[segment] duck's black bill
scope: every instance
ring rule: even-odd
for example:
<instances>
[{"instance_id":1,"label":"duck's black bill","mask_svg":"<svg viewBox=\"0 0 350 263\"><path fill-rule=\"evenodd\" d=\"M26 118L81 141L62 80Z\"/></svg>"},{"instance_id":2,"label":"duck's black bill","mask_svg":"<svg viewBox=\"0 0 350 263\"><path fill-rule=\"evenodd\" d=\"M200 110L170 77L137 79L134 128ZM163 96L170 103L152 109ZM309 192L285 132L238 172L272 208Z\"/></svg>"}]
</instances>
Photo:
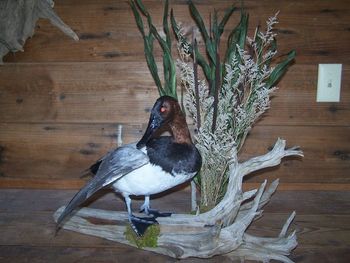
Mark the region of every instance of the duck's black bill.
<instances>
[{"instance_id":1,"label":"duck's black bill","mask_svg":"<svg viewBox=\"0 0 350 263\"><path fill-rule=\"evenodd\" d=\"M160 115L152 113L146 130L143 136L139 142L137 143L136 147L139 149L145 146L147 142L151 139L153 134L161 127L162 123L162 119Z\"/></svg>"}]
</instances>

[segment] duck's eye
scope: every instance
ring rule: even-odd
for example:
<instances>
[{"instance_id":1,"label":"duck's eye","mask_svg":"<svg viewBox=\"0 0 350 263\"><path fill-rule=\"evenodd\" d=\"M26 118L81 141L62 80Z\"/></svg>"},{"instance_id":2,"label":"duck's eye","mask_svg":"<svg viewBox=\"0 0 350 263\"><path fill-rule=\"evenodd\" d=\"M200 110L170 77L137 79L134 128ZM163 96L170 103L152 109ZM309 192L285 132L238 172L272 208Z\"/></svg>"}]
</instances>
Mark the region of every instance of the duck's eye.
<instances>
[{"instance_id":1,"label":"duck's eye","mask_svg":"<svg viewBox=\"0 0 350 263\"><path fill-rule=\"evenodd\" d=\"M163 113L167 110L166 109L163 105L160 109L160 112Z\"/></svg>"}]
</instances>

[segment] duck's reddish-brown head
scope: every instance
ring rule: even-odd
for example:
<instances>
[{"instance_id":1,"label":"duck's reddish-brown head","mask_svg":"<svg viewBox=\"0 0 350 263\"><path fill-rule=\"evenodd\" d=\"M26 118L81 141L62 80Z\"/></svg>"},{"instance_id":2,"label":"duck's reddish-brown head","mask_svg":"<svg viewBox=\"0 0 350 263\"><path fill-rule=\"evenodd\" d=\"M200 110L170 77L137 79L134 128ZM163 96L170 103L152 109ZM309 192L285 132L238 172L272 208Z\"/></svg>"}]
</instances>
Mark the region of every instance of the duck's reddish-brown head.
<instances>
[{"instance_id":1,"label":"duck's reddish-brown head","mask_svg":"<svg viewBox=\"0 0 350 263\"><path fill-rule=\"evenodd\" d=\"M185 117L177 100L172 97L168 96L163 96L158 98L153 107L151 111L149 122L146 130L142 138L137 144L137 148L141 148L146 145L146 144L160 128L167 126L169 127L175 141L179 143L192 143L188 129Z\"/></svg>"}]
</instances>

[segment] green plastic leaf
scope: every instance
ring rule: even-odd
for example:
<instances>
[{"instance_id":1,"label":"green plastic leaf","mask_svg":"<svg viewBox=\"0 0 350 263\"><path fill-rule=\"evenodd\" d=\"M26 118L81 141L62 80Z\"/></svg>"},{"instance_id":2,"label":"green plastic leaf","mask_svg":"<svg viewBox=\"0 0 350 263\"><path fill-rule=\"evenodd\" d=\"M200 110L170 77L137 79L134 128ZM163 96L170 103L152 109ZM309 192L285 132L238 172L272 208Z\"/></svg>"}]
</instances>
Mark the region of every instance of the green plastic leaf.
<instances>
[{"instance_id":1,"label":"green plastic leaf","mask_svg":"<svg viewBox=\"0 0 350 263\"><path fill-rule=\"evenodd\" d=\"M206 78L209 81L211 78L211 69L209 65L199 51L197 47L195 50L196 58L198 63L202 68Z\"/></svg>"},{"instance_id":2,"label":"green plastic leaf","mask_svg":"<svg viewBox=\"0 0 350 263\"><path fill-rule=\"evenodd\" d=\"M163 20L163 29L166 36L165 40L160 36L157 30L153 24L151 16L144 5L141 0L136 0L131 2L132 7L136 21L144 39L144 43L145 55L148 67L158 89L160 95L168 95L177 98L176 87L176 70L174 62L171 53L171 42L169 29L168 22L168 11L169 7L168 0L166 0L164 9ZM164 87L163 87L159 77L158 70L156 62L154 58L153 42L156 38L163 51L163 63ZM149 30L149 33L146 37L142 20L138 10L147 18Z\"/></svg>"},{"instance_id":3,"label":"green plastic leaf","mask_svg":"<svg viewBox=\"0 0 350 263\"><path fill-rule=\"evenodd\" d=\"M291 50L287 55L287 58L276 66L270 75L266 83L266 87L269 89L272 88L283 75L286 71L291 61L295 58L296 54L295 50Z\"/></svg>"},{"instance_id":4,"label":"green plastic leaf","mask_svg":"<svg viewBox=\"0 0 350 263\"><path fill-rule=\"evenodd\" d=\"M161 40L163 44L163 45L168 46L167 47L166 51L162 45L163 53L163 65L164 77L166 88L166 90L169 90L171 94L168 95L174 96L174 94L176 98L176 87L172 86L177 84L172 84L173 75L177 73L172 70L172 68L173 60L171 54L171 41L169 28L168 23L168 15L169 5L168 0L166 0L165 3L163 17L163 28L166 38L165 43L163 43L163 39ZM175 95L174 93L175 90Z\"/></svg>"},{"instance_id":5,"label":"green plastic leaf","mask_svg":"<svg viewBox=\"0 0 350 263\"><path fill-rule=\"evenodd\" d=\"M166 36L166 41L169 48L170 50L171 48L171 41L169 28L168 23L168 15L169 5L168 0L165 1L165 2L163 18L163 29Z\"/></svg>"},{"instance_id":6,"label":"green plastic leaf","mask_svg":"<svg viewBox=\"0 0 350 263\"><path fill-rule=\"evenodd\" d=\"M224 31L224 28L229 19L233 13L236 9L236 7L232 6L230 8L226 10L224 16L219 25L218 30L219 35L221 36Z\"/></svg>"},{"instance_id":7,"label":"green plastic leaf","mask_svg":"<svg viewBox=\"0 0 350 263\"><path fill-rule=\"evenodd\" d=\"M191 0L189 3L190 12L198 27L203 37L206 47L207 52L209 57L213 63L215 63L216 57L216 50L215 46L211 40L211 39L206 28L203 20L199 12Z\"/></svg>"},{"instance_id":8,"label":"green plastic leaf","mask_svg":"<svg viewBox=\"0 0 350 263\"><path fill-rule=\"evenodd\" d=\"M248 15L242 12L241 13L241 18L239 23L231 32L229 36L228 41L227 49L225 57L225 62L228 63L232 60L233 55L236 53L237 49L237 44L241 48L243 49L245 45L248 27L248 23L249 17Z\"/></svg>"},{"instance_id":9,"label":"green plastic leaf","mask_svg":"<svg viewBox=\"0 0 350 263\"><path fill-rule=\"evenodd\" d=\"M137 5L140 10L144 16L146 16L148 23L149 29L149 31L152 25L152 19L146 8L143 4L141 0L136 0ZM151 34L151 33L152 32L148 33Z\"/></svg>"},{"instance_id":10,"label":"green plastic leaf","mask_svg":"<svg viewBox=\"0 0 350 263\"><path fill-rule=\"evenodd\" d=\"M216 10L214 10L214 13L212 27L212 33L216 42L218 42L220 38L219 30L218 19L218 15Z\"/></svg>"},{"instance_id":11,"label":"green plastic leaf","mask_svg":"<svg viewBox=\"0 0 350 263\"><path fill-rule=\"evenodd\" d=\"M203 36L205 42L210 41L210 38L204 23L202 18L199 12L195 6L192 1L189 1L189 4L190 12L196 23L200 31Z\"/></svg>"},{"instance_id":12,"label":"green plastic leaf","mask_svg":"<svg viewBox=\"0 0 350 263\"><path fill-rule=\"evenodd\" d=\"M206 45L206 49L210 59L214 65L216 62L216 43L215 43L212 41L208 40L205 44Z\"/></svg>"},{"instance_id":13,"label":"green plastic leaf","mask_svg":"<svg viewBox=\"0 0 350 263\"><path fill-rule=\"evenodd\" d=\"M177 98L176 89L176 68L174 62L172 58L171 51L167 43L159 34L156 28L152 25L151 27L151 31L154 36L158 41L163 51L163 61L164 73L166 84L165 90L168 91L166 94L174 97Z\"/></svg>"},{"instance_id":14,"label":"green plastic leaf","mask_svg":"<svg viewBox=\"0 0 350 263\"><path fill-rule=\"evenodd\" d=\"M191 54L193 49L192 44L190 44L186 37L181 34L180 32L180 28L175 18L173 13L173 9L171 9L170 19L172 28L175 34L175 36L178 41L182 47L185 46L189 47L189 51L188 49L189 54Z\"/></svg>"},{"instance_id":15,"label":"green plastic leaf","mask_svg":"<svg viewBox=\"0 0 350 263\"><path fill-rule=\"evenodd\" d=\"M146 60L148 67L157 87L159 92L161 95L165 95L165 92L163 88L159 77L157 65L154 59L153 52L153 45L154 37L150 34L146 35L145 31L144 30L144 24L137 7L139 7L139 8L143 14L148 14L141 1L136 1L137 5L136 6L135 1L130 1L130 3L135 19L137 25L140 32L141 32L144 42L144 51ZM149 18L148 19L149 24L151 22Z\"/></svg>"},{"instance_id":16,"label":"green plastic leaf","mask_svg":"<svg viewBox=\"0 0 350 263\"><path fill-rule=\"evenodd\" d=\"M135 19L137 26L143 37L145 36L144 27L144 25L140 15L138 11L134 1L130 1L130 5L132 9Z\"/></svg>"},{"instance_id":17,"label":"green plastic leaf","mask_svg":"<svg viewBox=\"0 0 350 263\"><path fill-rule=\"evenodd\" d=\"M271 52L275 52L277 49L277 40L274 38L270 45L269 51ZM272 60L272 56L271 58L266 60L264 64L268 66L270 66Z\"/></svg>"},{"instance_id":18,"label":"green plastic leaf","mask_svg":"<svg viewBox=\"0 0 350 263\"><path fill-rule=\"evenodd\" d=\"M176 37L180 43L188 46L189 48L189 52L192 53L193 51L193 46L185 37L180 34L180 27L179 27L173 14L173 10L171 10L171 22L173 30L176 36ZM194 50L197 62L202 68L205 76L208 81L210 80L211 76L211 69L209 65L201 54L198 49L198 47L195 47L195 50Z\"/></svg>"},{"instance_id":19,"label":"green plastic leaf","mask_svg":"<svg viewBox=\"0 0 350 263\"><path fill-rule=\"evenodd\" d=\"M141 0L136 0L136 2L138 6L141 11L145 16L149 16L149 14L146 8L143 4Z\"/></svg>"},{"instance_id":20,"label":"green plastic leaf","mask_svg":"<svg viewBox=\"0 0 350 263\"><path fill-rule=\"evenodd\" d=\"M238 41L239 43L239 45L243 50L246 42L248 27L249 19L249 15L243 13L242 15L243 17L241 26L241 30L240 35Z\"/></svg>"},{"instance_id":21,"label":"green plastic leaf","mask_svg":"<svg viewBox=\"0 0 350 263\"><path fill-rule=\"evenodd\" d=\"M161 95L165 95L165 91L164 91L159 77L157 65L154 59L153 52L153 36L146 36L144 40L145 55L147 64L151 74L154 80L159 92Z\"/></svg>"}]
</instances>

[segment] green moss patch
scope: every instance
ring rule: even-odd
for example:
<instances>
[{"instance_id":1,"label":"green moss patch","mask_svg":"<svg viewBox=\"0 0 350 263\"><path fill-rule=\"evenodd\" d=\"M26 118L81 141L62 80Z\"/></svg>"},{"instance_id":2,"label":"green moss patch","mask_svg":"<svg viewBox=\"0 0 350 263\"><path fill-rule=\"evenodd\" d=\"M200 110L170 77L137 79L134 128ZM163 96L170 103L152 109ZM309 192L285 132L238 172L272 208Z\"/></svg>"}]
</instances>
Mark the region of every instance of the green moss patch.
<instances>
[{"instance_id":1,"label":"green moss patch","mask_svg":"<svg viewBox=\"0 0 350 263\"><path fill-rule=\"evenodd\" d=\"M157 242L160 232L160 227L158 224L154 224L147 228L147 229L144 235L140 237L134 232L130 225L127 226L124 234L126 238L130 243L135 244L138 248L149 247L157 247Z\"/></svg>"}]
</instances>

